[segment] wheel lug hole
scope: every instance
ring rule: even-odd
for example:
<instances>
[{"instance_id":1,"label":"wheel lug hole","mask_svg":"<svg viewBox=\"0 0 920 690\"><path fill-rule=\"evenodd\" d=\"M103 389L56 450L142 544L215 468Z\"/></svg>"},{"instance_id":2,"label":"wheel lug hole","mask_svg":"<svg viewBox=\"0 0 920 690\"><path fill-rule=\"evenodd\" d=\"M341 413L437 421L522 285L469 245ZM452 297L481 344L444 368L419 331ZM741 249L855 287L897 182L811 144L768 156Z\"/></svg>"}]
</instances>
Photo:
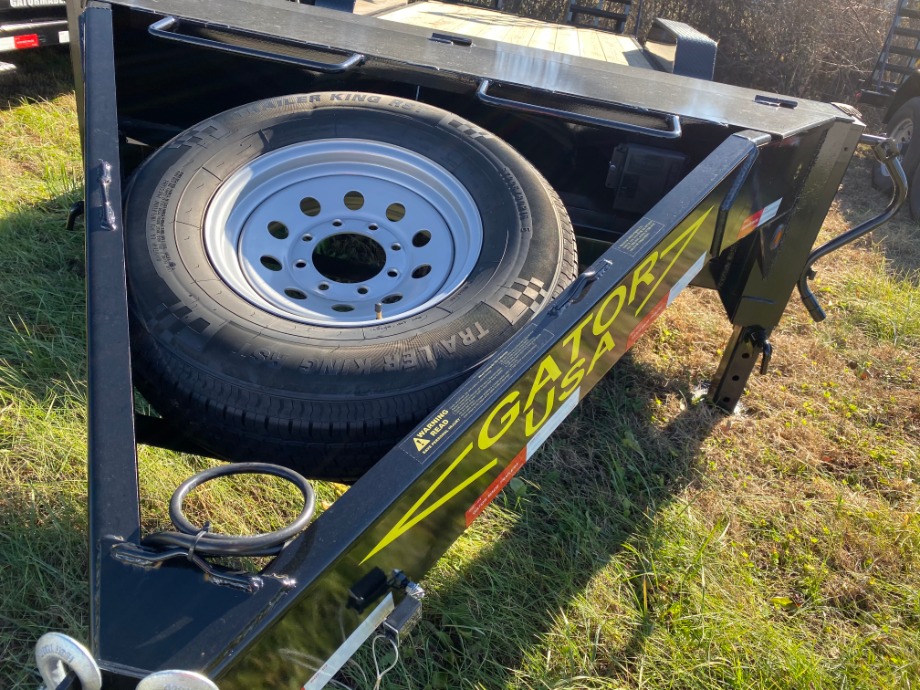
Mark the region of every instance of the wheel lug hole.
<instances>
[{"instance_id":1,"label":"wheel lug hole","mask_svg":"<svg viewBox=\"0 0 920 690\"><path fill-rule=\"evenodd\" d=\"M306 261L301 259L302 260L298 260L294 263L295 267L301 269L306 267L307 265Z\"/></svg>"},{"instance_id":2,"label":"wheel lug hole","mask_svg":"<svg viewBox=\"0 0 920 690\"><path fill-rule=\"evenodd\" d=\"M329 284L324 282L319 284L318 289L322 291L324 291L328 290L330 286L329 285Z\"/></svg>"},{"instance_id":3,"label":"wheel lug hole","mask_svg":"<svg viewBox=\"0 0 920 690\"><path fill-rule=\"evenodd\" d=\"M333 221L332 224L334 227L340 227L344 224L343 223L340 219L337 219Z\"/></svg>"},{"instance_id":4,"label":"wheel lug hole","mask_svg":"<svg viewBox=\"0 0 920 690\"><path fill-rule=\"evenodd\" d=\"M306 234L302 236L302 241L307 242L309 242L313 240L313 236L310 234Z\"/></svg>"},{"instance_id":5,"label":"wheel lug hole","mask_svg":"<svg viewBox=\"0 0 920 690\"><path fill-rule=\"evenodd\" d=\"M289 233L288 228L282 223L278 221L271 221L267 227L269 234L273 237L280 240L286 239Z\"/></svg>"},{"instance_id":6,"label":"wheel lug hole","mask_svg":"<svg viewBox=\"0 0 920 690\"><path fill-rule=\"evenodd\" d=\"M376 223L372 223L368 225L368 230L372 231L376 231L379 227Z\"/></svg>"},{"instance_id":7,"label":"wheel lug hole","mask_svg":"<svg viewBox=\"0 0 920 690\"><path fill-rule=\"evenodd\" d=\"M282 265L280 261L276 258L269 255L265 255L260 258L260 263L266 268L272 271L277 272L282 270Z\"/></svg>"},{"instance_id":8,"label":"wheel lug hole","mask_svg":"<svg viewBox=\"0 0 920 690\"><path fill-rule=\"evenodd\" d=\"M394 269L391 269L387 271L387 275L392 278L396 278L399 274L398 270Z\"/></svg>"},{"instance_id":9,"label":"wheel lug hole","mask_svg":"<svg viewBox=\"0 0 920 690\"><path fill-rule=\"evenodd\" d=\"M396 251L400 251L402 246L398 243L394 243L392 244L391 245L391 250Z\"/></svg>"},{"instance_id":10,"label":"wheel lug hole","mask_svg":"<svg viewBox=\"0 0 920 690\"><path fill-rule=\"evenodd\" d=\"M386 218L392 222L397 222L403 219L406 214L406 209L404 205L397 202L389 205L386 210Z\"/></svg>"},{"instance_id":11,"label":"wheel lug hole","mask_svg":"<svg viewBox=\"0 0 920 690\"><path fill-rule=\"evenodd\" d=\"M318 200L312 197L305 197L300 202L300 209L306 216L315 216L319 214L321 210L321 206Z\"/></svg>"},{"instance_id":12,"label":"wheel lug hole","mask_svg":"<svg viewBox=\"0 0 920 690\"><path fill-rule=\"evenodd\" d=\"M365 198L359 191L350 191L345 195L343 200L346 207L350 210L359 210L364 204Z\"/></svg>"},{"instance_id":13,"label":"wheel lug hole","mask_svg":"<svg viewBox=\"0 0 920 690\"><path fill-rule=\"evenodd\" d=\"M366 295L369 291L367 287L362 286L357 289L358 294L362 295Z\"/></svg>"}]
</instances>

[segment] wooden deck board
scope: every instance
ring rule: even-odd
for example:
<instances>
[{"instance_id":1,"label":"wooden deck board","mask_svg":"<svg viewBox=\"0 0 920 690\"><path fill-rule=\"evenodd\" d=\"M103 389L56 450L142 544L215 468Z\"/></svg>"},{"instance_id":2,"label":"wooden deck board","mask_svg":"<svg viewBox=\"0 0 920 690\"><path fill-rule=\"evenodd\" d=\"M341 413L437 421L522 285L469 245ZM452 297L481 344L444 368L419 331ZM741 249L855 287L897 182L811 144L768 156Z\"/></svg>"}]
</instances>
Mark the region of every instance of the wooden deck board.
<instances>
[{"instance_id":1,"label":"wooden deck board","mask_svg":"<svg viewBox=\"0 0 920 690\"><path fill-rule=\"evenodd\" d=\"M604 32L595 32L603 49L608 62L639 67L652 68L648 60L632 38Z\"/></svg>"},{"instance_id":2,"label":"wooden deck board","mask_svg":"<svg viewBox=\"0 0 920 690\"><path fill-rule=\"evenodd\" d=\"M602 61L606 61L606 55L600 43L597 31L585 30L580 30L578 34L578 39L580 52L579 54L583 57Z\"/></svg>"},{"instance_id":3,"label":"wooden deck board","mask_svg":"<svg viewBox=\"0 0 920 690\"><path fill-rule=\"evenodd\" d=\"M559 26L557 30L554 52L564 54L577 56L581 55L578 37L579 29L572 27Z\"/></svg>"},{"instance_id":4,"label":"wooden deck board","mask_svg":"<svg viewBox=\"0 0 920 690\"><path fill-rule=\"evenodd\" d=\"M652 68L633 38L590 29L557 24L471 6L429 1L400 6L380 14L381 19L478 38L482 38L617 64ZM358 0L370 3L405 2L405 0Z\"/></svg>"},{"instance_id":5,"label":"wooden deck board","mask_svg":"<svg viewBox=\"0 0 920 690\"><path fill-rule=\"evenodd\" d=\"M556 39L556 28L552 25L543 26L535 27L534 33L526 46L544 50L553 51Z\"/></svg>"},{"instance_id":6,"label":"wooden deck board","mask_svg":"<svg viewBox=\"0 0 920 690\"><path fill-rule=\"evenodd\" d=\"M353 13L361 15L370 15L390 9L394 9L408 4L406 0L356 0Z\"/></svg>"},{"instance_id":7,"label":"wooden deck board","mask_svg":"<svg viewBox=\"0 0 920 690\"><path fill-rule=\"evenodd\" d=\"M536 29L533 23L521 23L509 26L508 29L501 40L508 43L525 46L528 45L531 38Z\"/></svg>"},{"instance_id":8,"label":"wooden deck board","mask_svg":"<svg viewBox=\"0 0 920 690\"><path fill-rule=\"evenodd\" d=\"M380 18L392 21L444 31L462 33L466 35L471 28L470 23L462 17L449 11L452 6L448 5L439 5L428 7L422 7L430 3L415 3L397 10L381 15Z\"/></svg>"}]
</instances>

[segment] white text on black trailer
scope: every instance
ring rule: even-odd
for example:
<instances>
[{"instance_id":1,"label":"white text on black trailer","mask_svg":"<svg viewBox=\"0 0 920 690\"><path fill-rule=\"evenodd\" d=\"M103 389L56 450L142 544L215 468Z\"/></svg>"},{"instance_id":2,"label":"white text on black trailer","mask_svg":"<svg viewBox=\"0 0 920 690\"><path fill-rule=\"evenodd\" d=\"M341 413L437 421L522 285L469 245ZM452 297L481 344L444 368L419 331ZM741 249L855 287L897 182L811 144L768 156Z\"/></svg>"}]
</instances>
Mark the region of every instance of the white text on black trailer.
<instances>
[{"instance_id":1,"label":"white text on black trailer","mask_svg":"<svg viewBox=\"0 0 920 690\"><path fill-rule=\"evenodd\" d=\"M0 53L69 44L70 39L66 11L66 0L0 0ZM7 63L0 63L0 72L15 68Z\"/></svg>"}]
</instances>

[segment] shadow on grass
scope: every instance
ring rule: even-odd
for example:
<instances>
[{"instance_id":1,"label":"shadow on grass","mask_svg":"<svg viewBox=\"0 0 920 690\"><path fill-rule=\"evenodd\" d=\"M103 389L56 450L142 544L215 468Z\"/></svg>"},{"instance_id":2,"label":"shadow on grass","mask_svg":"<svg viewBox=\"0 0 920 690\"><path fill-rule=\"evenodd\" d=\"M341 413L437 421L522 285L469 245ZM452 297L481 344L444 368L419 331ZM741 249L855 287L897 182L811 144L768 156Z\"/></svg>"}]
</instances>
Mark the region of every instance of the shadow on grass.
<instances>
[{"instance_id":1,"label":"shadow on grass","mask_svg":"<svg viewBox=\"0 0 920 690\"><path fill-rule=\"evenodd\" d=\"M873 231L869 236L869 241L882 245L892 275L901 277L915 275L914 283L920 279L920 222L911 219L906 201L897 215L888 222ZM890 200L891 194L874 188L872 184L872 169L875 158L870 154L853 159L841 185L838 201L839 211L851 228L881 213Z\"/></svg>"},{"instance_id":2,"label":"shadow on grass","mask_svg":"<svg viewBox=\"0 0 920 690\"><path fill-rule=\"evenodd\" d=\"M627 671L651 629L648 594L642 590L644 552L656 540L649 532L656 515L693 481L699 446L723 415L706 404L691 405L667 426L659 427L652 421L656 404L652 390L664 395L676 393L688 401L692 395L678 384L625 357L519 475L524 481L508 487L495 502L499 509L485 518L487 536L471 537L472 544L456 546L432 575L429 613L404 651L410 659L404 671L412 680L393 678L386 687L456 688L461 687L581 687L578 675L614 676ZM577 641L593 637L588 628L601 625L606 616L603 602L597 602L598 619L590 622L566 619L571 604L609 581L611 586L633 588L634 613L628 630L599 632L605 652L581 648ZM632 562L630 577L600 575L615 558ZM344 682L350 687L363 687L357 675ZM573 626L581 631L565 639Z\"/></svg>"},{"instance_id":3,"label":"shadow on grass","mask_svg":"<svg viewBox=\"0 0 920 690\"><path fill-rule=\"evenodd\" d=\"M51 100L61 95L74 92L73 77L68 46L62 46L46 49L23 51L3 54L3 61L17 65L15 70L0 74L0 108L7 109L20 105L23 101L44 100Z\"/></svg>"}]
</instances>

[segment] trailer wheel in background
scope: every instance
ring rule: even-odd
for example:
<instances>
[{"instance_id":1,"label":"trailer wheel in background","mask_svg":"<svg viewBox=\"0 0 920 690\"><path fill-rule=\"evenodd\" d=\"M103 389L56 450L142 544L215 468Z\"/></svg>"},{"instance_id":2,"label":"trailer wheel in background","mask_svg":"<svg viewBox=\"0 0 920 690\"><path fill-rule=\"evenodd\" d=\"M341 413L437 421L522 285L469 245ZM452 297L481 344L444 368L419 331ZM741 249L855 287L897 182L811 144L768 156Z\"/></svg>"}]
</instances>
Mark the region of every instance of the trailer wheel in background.
<instances>
[{"instance_id":1,"label":"trailer wheel in background","mask_svg":"<svg viewBox=\"0 0 920 690\"><path fill-rule=\"evenodd\" d=\"M910 183L907 202L911 217L914 220L920 220L920 179L915 175L916 180L918 181Z\"/></svg>"},{"instance_id":2,"label":"trailer wheel in background","mask_svg":"<svg viewBox=\"0 0 920 690\"><path fill-rule=\"evenodd\" d=\"M239 461L261 460L287 465L313 477L355 479L576 277L575 237L562 203L535 169L501 140L471 123L428 105L372 94L326 93L273 98L225 112L184 132L152 155L132 177L126 201L126 236L133 361L138 388L164 418L216 456Z\"/></svg>"},{"instance_id":3,"label":"trailer wheel in background","mask_svg":"<svg viewBox=\"0 0 920 690\"><path fill-rule=\"evenodd\" d=\"M920 96L906 101L893 115L887 123L886 133L895 140L901 153L901 161L909 183L913 186L913 178L920 162ZM878 189L884 192L889 192L894 188L885 166L878 162L873 163L872 179L873 185ZM912 203L911 212L913 217L918 218ZM918 136L914 137L916 131Z\"/></svg>"}]
</instances>

